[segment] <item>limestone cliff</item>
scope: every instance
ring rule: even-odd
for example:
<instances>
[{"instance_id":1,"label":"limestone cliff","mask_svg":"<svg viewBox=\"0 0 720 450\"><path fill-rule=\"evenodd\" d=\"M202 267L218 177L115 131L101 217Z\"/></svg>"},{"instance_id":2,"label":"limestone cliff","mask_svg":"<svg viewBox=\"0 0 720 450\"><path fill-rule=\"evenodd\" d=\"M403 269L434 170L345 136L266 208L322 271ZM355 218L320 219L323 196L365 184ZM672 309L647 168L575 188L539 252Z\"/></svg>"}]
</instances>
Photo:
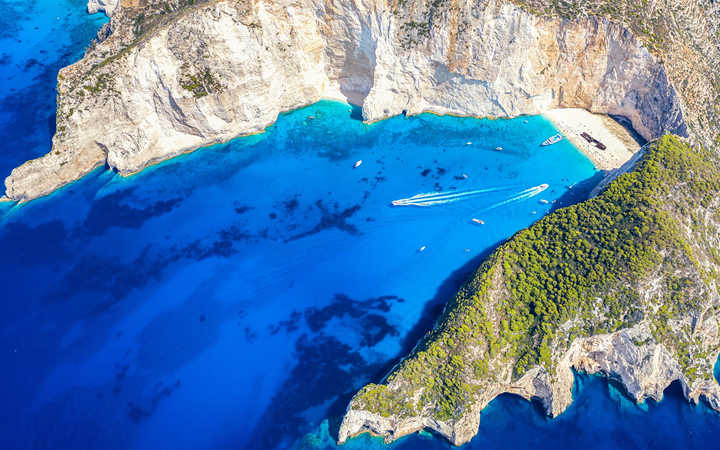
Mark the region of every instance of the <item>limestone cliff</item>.
<instances>
[{"instance_id":1,"label":"limestone cliff","mask_svg":"<svg viewBox=\"0 0 720 450\"><path fill-rule=\"evenodd\" d=\"M101 11L105 13L108 17L111 17L114 11L119 5L119 0L88 0L87 7L88 13L93 14Z\"/></svg>"},{"instance_id":2,"label":"limestone cliff","mask_svg":"<svg viewBox=\"0 0 720 450\"><path fill-rule=\"evenodd\" d=\"M424 429L432 429L456 445L464 444L477 434L481 419L481 412L497 395L509 393L540 402L549 416L556 416L564 411L573 401L574 369L589 374L601 374L616 381L635 402L642 402L649 398L660 402L664 390L674 381L680 381L685 397L696 404L702 398L715 410L720 411L720 386L712 377L689 381L673 353L654 340L650 324L643 322L631 328L612 333L576 339L559 359L553 375L543 368L535 367L518 380L513 380L509 377L497 381L482 391L458 421L440 421L433 414L421 413L405 417L400 414L383 414L371 408L358 407L359 398L353 400L343 420L339 434L339 442L343 443L350 437L365 432L383 436L388 443L405 435ZM709 347L717 351L718 331L717 321L720 317L714 314L702 323L709 329L701 329L699 334ZM702 362L711 368L714 361L712 357ZM393 382L399 387L405 380L399 378Z\"/></svg>"},{"instance_id":3,"label":"limestone cliff","mask_svg":"<svg viewBox=\"0 0 720 450\"><path fill-rule=\"evenodd\" d=\"M5 181L7 198L23 202L45 195L104 164L126 176L156 162L240 135L257 132L273 122L279 113L326 97L346 99L362 106L365 119L371 121L405 112L411 114L427 110L484 116L511 116L536 113L562 105L627 116L645 138L652 139L666 132L705 138L702 126L686 120L686 109L662 58L650 52L625 25L597 16L578 15L573 21L557 17L539 17L514 4L495 0L425 2L421 0L396 3L379 0L289 0L278 2L235 0L119 1L91 0L91 5L112 9L112 19L81 61L59 72L57 130L50 153L16 168Z\"/></svg>"}]
</instances>

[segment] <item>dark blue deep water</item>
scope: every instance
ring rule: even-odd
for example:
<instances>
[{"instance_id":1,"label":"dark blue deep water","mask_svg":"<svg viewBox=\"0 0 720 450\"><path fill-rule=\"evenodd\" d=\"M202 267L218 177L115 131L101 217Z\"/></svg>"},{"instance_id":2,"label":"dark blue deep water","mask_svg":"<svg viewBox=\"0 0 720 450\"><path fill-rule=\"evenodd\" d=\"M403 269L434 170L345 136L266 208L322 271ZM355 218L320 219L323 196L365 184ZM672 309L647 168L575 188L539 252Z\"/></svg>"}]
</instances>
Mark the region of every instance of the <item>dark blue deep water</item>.
<instances>
[{"instance_id":1,"label":"dark blue deep water","mask_svg":"<svg viewBox=\"0 0 720 450\"><path fill-rule=\"evenodd\" d=\"M126 180L102 168L57 193L25 205L0 204L0 400L0 449L330 449L347 401L362 384L379 380L427 329L466 275L494 246L555 208L578 200L597 174L588 160L566 142L542 149L537 144L556 131L541 117L492 121L424 115L412 118L399 117L368 126L361 123L358 110L342 103L323 102L282 116L266 133L215 146L159 165ZM548 420L533 405L513 396L501 396L484 411L480 431L468 448L718 448L720 418L705 407L686 404L674 385L660 404L635 406L600 378L578 376L575 404L559 418ZM0 1L0 170L3 179L16 164L47 152L54 129L55 79L58 69L78 58L106 18L86 15L83 0ZM400 439L391 449L448 449L446 442L424 433ZM390 207L390 201L436 191L449 193L431 206ZM345 444L344 449L385 448L381 440L364 435ZM475 192L452 203L453 194Z\"/></svg>"}]
</instances>

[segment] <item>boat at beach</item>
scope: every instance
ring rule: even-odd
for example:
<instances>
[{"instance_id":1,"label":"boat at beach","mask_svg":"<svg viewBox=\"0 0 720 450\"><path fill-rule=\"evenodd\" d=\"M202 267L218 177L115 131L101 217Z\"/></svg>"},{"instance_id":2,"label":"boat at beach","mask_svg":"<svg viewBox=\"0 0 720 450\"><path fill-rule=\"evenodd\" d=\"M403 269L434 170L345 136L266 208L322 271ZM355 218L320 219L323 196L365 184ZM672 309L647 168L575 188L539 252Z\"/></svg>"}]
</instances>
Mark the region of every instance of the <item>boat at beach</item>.
<instances>
[{"instance_id":1,"label":"boat at beach","mask_svg":"<svg viewBox=\"0 0 720 450\"><path fill-rule=\"evenodd\" d=\"M594 138L586 132L582 132L581 135L587 142L601 150L606 150L607 146L602 143L598 140Z\"/></svg>"},{"instance_id":2,"label":"boat at beach","mask_svg":"<svg viewBox=\"0 0 720 450\"><path fill-rule=\"evenodd\" d=\"M561 141L564 137L559 133L555 135L550 137L544 141L542 142L541 146L549 146Z\"/></svg>"}]
</instances>

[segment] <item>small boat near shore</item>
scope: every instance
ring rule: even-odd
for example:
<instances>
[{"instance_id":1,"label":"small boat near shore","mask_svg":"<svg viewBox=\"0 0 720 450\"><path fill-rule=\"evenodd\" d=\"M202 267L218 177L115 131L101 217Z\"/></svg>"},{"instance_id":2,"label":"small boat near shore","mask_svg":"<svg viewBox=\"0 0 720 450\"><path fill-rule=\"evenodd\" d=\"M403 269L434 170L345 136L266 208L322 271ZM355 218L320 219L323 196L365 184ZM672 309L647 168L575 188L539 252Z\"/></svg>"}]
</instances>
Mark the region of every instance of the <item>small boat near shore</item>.
<instances>
[{"instance_id":1,"label":"small boat near shore","mask_svg":"<svg viewBox=\"0 0 720 450\"><path fill-rule=\"evenodd\" d=\"M472 218L472 222L480 225L484 225L486 223L483 220L475 218Z\"/></svg>"},{"instance_id":2,"label":"small boat near shore","mask_svg":"<svg viewBox=\"0 0 720 450\"><path fill-rule=\"evenodd\" d=\"M542 142L541 146L547 146L552 145L559 142L563 140L563 136L559 133L555 135L548 138L544 141Z\"/></svg>"},{"instance_id":3,"label":"small boat near shore","mask_svg":"<svg viewBox=\"0 0 720 450\"><path fill-rule=\"evenodd\" d=\"M362 160L358 160L354 165L353 167L354 169L359 167L361 166L363 162Z\"/></svg>"}]
</instances>

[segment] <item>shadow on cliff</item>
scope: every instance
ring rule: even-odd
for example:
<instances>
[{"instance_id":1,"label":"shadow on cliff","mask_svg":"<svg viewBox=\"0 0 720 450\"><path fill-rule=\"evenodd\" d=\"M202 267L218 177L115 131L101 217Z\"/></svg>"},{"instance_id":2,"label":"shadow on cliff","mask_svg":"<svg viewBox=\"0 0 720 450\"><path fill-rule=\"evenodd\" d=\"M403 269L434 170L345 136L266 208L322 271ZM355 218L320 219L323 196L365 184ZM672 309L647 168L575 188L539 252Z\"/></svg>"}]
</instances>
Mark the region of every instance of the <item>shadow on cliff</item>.
<instances>
[{"instance_id":1,"label":"shadow on cliff","mask_svg":"<svg viewBox=\"0 0 720 450\"><path fill-rule=\"evenodd\" d=\"M562 196L557 199L550 210L550 214L559 209L574 205L582 202L588 199L593 189L598 186L608 173L605 171L598 171L592 176L574 184L572 188L567 190Z\"/></svg>"},{"instance_id":2,"label":"shadow on cliff","mask_svg":"<svg viewBox=\"0 0 720 450\"><path fill-rule=\"evenodd\" d=\"M623 127L629 134L641 147L647 144L647 140L638 133L632 125L631 120L625 116L620 115L608 114L608 116Z\"/></svg>"}]
</instances>

